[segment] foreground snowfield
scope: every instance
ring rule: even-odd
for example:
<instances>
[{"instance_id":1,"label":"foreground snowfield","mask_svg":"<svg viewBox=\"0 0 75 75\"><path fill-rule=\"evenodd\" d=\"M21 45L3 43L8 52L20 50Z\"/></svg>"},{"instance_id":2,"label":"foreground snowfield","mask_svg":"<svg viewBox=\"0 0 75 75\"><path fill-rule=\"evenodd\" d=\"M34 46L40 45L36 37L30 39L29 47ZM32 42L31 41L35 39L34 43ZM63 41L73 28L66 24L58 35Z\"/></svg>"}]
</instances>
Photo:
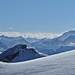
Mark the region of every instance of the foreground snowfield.
<instances>
[{"instance_id":1,"label":"foreground snowfield","mask_svg":"<svg viewBox=\"0 0 75 75\"><path fill-rule=\"evenodd\" d=\"M11 64L7 63L0 62L0 75L75 75L75 50L73 50L68 52L67 52L54 55L42 58L37 59L24 62L16 63L9 63Z\"/></svg>"}]
</instances>

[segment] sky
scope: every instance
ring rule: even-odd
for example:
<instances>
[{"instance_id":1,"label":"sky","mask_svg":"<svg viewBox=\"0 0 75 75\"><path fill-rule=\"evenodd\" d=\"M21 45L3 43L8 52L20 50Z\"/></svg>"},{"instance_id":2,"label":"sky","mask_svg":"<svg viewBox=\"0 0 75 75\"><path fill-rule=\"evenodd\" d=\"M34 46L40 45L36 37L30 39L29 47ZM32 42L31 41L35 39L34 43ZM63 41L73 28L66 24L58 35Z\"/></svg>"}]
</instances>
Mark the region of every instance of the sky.
<instances>
[{"instance_id":1,"label":"sky","mask_svg":"<svg viewBox=\"0 0 75 75\"><path fill-rule=\"evenodd\" d=\"M26 32L24 33L28 32L35 33L39 32L44 33L60 33L68 30L75 29L75 0L0 0L0 32Z\"/></svg>"}]
</instances>

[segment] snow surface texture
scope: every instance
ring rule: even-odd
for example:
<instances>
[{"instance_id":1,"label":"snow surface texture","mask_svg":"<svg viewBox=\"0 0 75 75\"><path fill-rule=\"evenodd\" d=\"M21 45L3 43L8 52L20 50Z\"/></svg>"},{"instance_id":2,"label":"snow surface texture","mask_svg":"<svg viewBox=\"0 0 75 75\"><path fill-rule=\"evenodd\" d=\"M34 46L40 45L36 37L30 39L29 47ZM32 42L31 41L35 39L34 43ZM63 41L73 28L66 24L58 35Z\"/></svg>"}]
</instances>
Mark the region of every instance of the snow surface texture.
<instances>
[{"instance_id":1,"label":"snow surface texture","mask_svg":"<svg viewBox=\"0 0 75 75\"><path fill-rule=\"evenodd\" d=\"M0 75L75 75L75 50L67 52L54 55L46 57L33 60L19 63L6 63L0 62Z\"/></svg>"}]
</instances>

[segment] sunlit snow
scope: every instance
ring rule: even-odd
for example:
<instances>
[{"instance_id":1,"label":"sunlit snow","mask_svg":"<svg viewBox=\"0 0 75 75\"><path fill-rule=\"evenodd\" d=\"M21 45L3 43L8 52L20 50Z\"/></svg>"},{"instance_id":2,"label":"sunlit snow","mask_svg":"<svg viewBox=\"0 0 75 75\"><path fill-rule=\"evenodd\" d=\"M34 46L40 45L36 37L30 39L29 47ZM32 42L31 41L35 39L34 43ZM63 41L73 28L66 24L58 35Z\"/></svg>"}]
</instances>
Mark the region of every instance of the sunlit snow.
<instances>
[{"instance_id":1,"label":"sunlit snow","mask_svg":"<svg viewBox=\"0 0 75 75\"><path fill-rule=\"evenodd\" d=\"M46 57L33 60L24 62L16 63L6 63L0 62L0 75L75 75L75 50L67 52L54 55Z\"/></svg>"}]
</instances>

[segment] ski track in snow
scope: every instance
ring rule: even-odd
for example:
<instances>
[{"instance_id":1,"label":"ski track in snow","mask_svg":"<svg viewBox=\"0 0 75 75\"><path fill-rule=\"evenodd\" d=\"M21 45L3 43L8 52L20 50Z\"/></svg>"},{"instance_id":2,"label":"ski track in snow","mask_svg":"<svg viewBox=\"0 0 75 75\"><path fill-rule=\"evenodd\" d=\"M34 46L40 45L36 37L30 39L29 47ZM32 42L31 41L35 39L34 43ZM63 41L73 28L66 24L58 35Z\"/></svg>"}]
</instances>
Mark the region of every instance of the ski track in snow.
<instances>
[{"instance_id":1,"label":"ski track in snow","mask_svg":"<svg viewBox=\"0 0 75 75\"><path fill-rule=\"evenodd\" d=\"M14 63L6 63L0 62L0 75L75 75L75 50L71 50L73 51L70 51L63 53L58 54L46 57L37 59L24 62Z\"/></svg>"}]
</instances>

